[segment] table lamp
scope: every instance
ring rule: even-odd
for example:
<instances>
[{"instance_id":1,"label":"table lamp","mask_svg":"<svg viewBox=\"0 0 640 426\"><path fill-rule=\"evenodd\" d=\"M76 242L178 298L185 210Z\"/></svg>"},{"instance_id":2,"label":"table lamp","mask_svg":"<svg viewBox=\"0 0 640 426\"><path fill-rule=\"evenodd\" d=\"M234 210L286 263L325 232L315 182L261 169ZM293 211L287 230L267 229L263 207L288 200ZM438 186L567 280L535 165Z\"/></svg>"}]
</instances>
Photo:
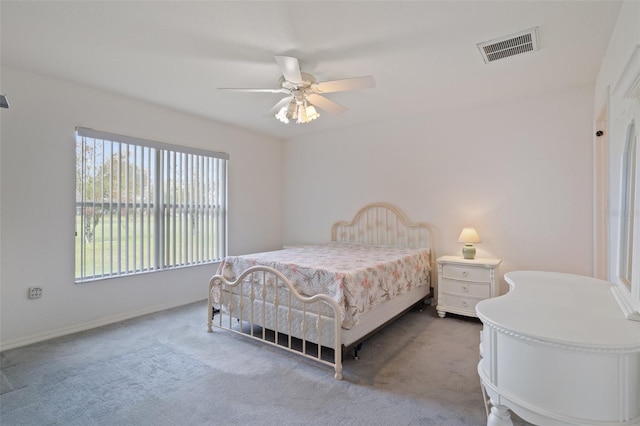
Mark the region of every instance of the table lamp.
<instances>
[{"instance_id":1,"label":"table lamp","mask_svg":"<svg viewBox=\"0 0 640 426\"><path fill-rule=\"evenodd\" d=\"M477 232L474 228L470 227L464 227L459 237L458 241L465 244L462 250L463 256L466 259L475 259L476 249L472 244L481 242L480 238Z\"/></svg>"}]
</instances>

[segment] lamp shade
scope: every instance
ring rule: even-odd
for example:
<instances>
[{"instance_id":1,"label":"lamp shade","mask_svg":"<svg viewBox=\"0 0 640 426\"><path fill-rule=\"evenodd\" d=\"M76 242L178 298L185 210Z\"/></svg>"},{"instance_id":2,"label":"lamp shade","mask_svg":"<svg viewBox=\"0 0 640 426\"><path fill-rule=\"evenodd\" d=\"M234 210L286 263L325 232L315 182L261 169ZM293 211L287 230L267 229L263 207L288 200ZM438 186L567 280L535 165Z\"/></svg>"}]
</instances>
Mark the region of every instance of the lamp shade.
<instances>
[{"instance_id":1,"label":"lamp shade","mask_svg":"<svg viewBox=\"0 0 640 426\"><path fill-rule=\"evenodd\" d=\"M481 241L479 236L475 228L469 227L464 227L459 237L458 242L463 243L480 243Z\"/></svg>"}]
</instances>

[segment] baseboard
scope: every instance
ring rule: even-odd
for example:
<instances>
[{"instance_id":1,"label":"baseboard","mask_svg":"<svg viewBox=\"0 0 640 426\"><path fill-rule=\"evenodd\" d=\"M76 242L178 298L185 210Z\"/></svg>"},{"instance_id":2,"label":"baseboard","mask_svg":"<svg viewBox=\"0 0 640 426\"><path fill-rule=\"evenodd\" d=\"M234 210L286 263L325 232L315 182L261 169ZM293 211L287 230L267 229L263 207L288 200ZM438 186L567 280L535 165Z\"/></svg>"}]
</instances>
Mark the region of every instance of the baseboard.
<instances>
[{"instance_id":1,"label":"baseboard","mask_svg":"<svg viewBox=\"0 0 640 426\"><path fill-rule=\"evenodd\" d=\"M190 300L185 300L149 307L136 311L127 313L104 318L97 320L62 328L39 334L29 336L4 342L0 342L0 350L4 351L59 337L100 327L134 318L201 301L206 299L200 298ZM203 321L203 325L207 321Z\"/></svg>"}]
</instances>

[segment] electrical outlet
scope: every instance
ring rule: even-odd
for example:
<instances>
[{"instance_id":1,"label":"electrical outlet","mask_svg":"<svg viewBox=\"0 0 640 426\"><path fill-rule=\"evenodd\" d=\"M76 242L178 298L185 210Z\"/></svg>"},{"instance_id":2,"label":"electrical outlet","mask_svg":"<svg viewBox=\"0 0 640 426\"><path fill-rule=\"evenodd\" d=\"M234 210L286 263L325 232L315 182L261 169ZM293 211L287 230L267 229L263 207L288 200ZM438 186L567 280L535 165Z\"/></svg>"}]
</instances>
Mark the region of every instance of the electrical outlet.
<instances>
[{"instance_id":1,"label":"electrical outlet","mask_svg":"<svg viewBox=\"0 0 640 426\"><path fill-rule=\"evenodd\" d=\"M36 299L41 297L42 295L42 288L40 287L29 287L29 291L28 296L29 299Z\"/></svg>"}]
</instances>

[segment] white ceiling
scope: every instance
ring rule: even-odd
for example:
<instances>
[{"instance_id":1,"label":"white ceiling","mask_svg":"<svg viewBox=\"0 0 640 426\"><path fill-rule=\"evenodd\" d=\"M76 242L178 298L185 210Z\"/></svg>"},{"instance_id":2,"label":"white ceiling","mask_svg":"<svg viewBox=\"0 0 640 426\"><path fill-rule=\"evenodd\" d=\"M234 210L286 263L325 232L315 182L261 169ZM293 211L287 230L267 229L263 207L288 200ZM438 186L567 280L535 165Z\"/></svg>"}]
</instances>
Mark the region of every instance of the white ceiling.
<instances>
[{"instance_id":1,"label":"white ceiling","mask_svg":"<svg viewBox=\"0 0 640 426\"><path fill-rule=\"evenodd\" d=\"M558 91L594 82L620 7L620 1L418 1L354 2L350 1L230 2L206 1L141 2L125 1L48 2L0 1L1 64L45 74L118 93L281 138L408 116L419 118L424 112L465 107L543 92ZM337 117L321 111L321 117L308 124L283 124L265 113L284 95L265 93L232 93L217 91L218 87L277 88L280 74L273 55L290 55L300 59L302 69L321 81L373 74L377 88L325 96L350 108L348 112ZM475 44L538 26L540 51L485 64Z\"/></svg>"}]
</instances>

